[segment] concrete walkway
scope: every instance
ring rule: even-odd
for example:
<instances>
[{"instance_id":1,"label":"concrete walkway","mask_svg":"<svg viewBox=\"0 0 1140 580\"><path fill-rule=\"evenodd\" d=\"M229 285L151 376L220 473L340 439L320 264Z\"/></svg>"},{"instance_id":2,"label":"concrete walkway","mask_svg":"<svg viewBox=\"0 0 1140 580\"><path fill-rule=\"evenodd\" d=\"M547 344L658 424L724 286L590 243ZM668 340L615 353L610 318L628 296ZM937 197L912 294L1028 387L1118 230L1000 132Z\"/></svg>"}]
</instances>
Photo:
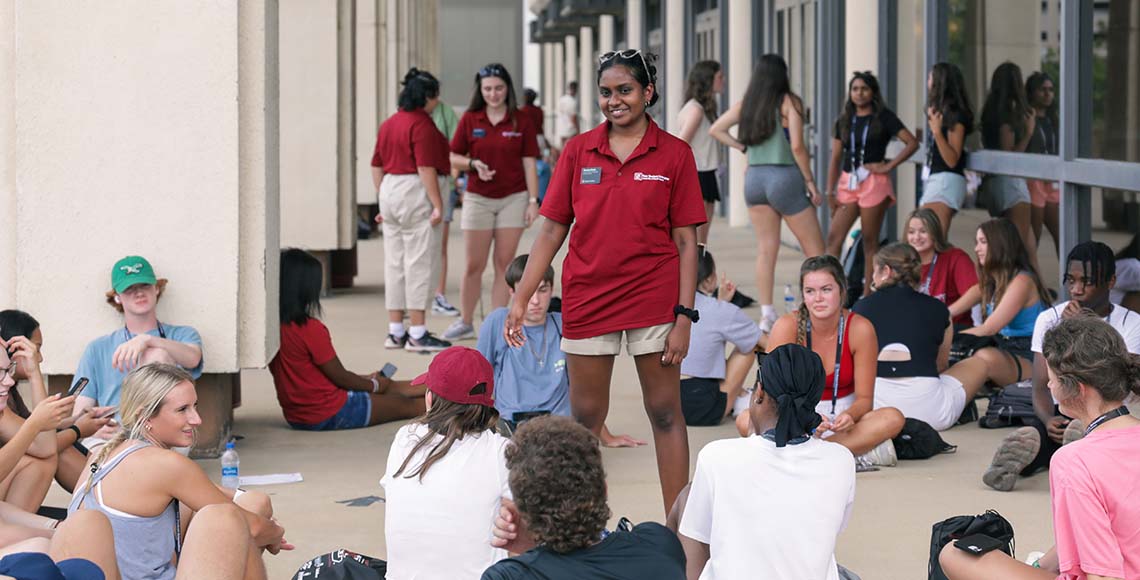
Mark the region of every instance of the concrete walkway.
<instances>
[{"instance_id":1,"label":"concrete walkway","mask_svg":"<svg viewBox=\"0 0 1140 580\"><path fill-rule=\"evenodd\" d=\"M265 369L242 373L243 405L237 412L235 433L245 437L239 444L243 475L302 472L304 483L259 488L272 496L278 517L297 551L266 558L271 578L286 579L308 558L340 547L384 558L384 503L354 508L337 502L373 495L384 496L379 484L397 423L347 432L311 433L289 430L280 413L270 375ZM997 509L1014 524L1020 558L1033 550L1049 548L1052 539L1047 475L1021 481L1014 493L1000 493L985 487L980 478L1005 430L987 431L970 424L944 433L945 440L960 447L957 453L859 475L854 516L839 540L838 561L868 580L925 578L931 525L949 516ZM372 240L360 243L360 274L355 288L324 300L325 319L340 357L348 369L365 373L391 362L399 367L398 378L411 378L427 369L429 356L382 349L387 328L382 293L382 240ZM604 451L613 517L627 516L633 521L664 520L652 447ZM652 440L631 358L618 358L612 385L612 405L608 423L613 431ZM718 219L709 244L722 269L749 295L755 296L753 237L749 228L730 229ZM689 428L692 466L700 449L712 440L736 436L730 423L715 427ZM972 255L974 229L986 216L967 210L955 222L953 241ZM801 255L784 247L777 272L776 300L782 297L784 283L796 284ZM460 236L452 235L449 298L458 303L458 281L463 252ZM1056 260L1051 249L1042 252L1045 281L1056 280ZM430 314L429 329L440 334L453 319ZM210 476L220 480L220 464L217 460L199 462ZM66 505L67 498L57 486L47 500L54 505ZM489 313L490 267L484 281L485 306ZM519 253L529 251L534 229L524 236ZM758 308L747 311L758 319ZM561 255L554 263L560 269Z\"/></svg>"}]
</instances>

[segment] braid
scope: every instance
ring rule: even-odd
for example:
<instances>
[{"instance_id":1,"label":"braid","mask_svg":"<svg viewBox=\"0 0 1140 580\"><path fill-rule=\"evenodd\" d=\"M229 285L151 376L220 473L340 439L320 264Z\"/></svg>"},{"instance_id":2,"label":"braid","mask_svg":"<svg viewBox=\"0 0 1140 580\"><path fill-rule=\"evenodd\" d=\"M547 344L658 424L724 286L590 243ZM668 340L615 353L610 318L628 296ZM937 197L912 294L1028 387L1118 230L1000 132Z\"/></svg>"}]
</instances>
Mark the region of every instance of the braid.
<instances>
[{"instance_id":1,"label":"braid","mask_svg":"<svg viewBox=\"0 0 1140 580\"><path fill-rule=\"evenodd\" d=\"M89 469L90 473L85 486L84 495L89 494L93 486L94 478L94 473L99 469L100 465L106 462L114 449L127 440L128 434L125 429L120 429L109 441L102 446L96 454Z\"/></svg>"},{"instance_id":2,"label":"braid","mask_svg":"<svg viewBox=\"0 0 1140 580\"><path fill-rule=\"evenodd\" d=\"M807 325L810 315L805 303L801 303L796 313L797 321L797 325L796 344L807 347Z\"/></svg>"}]
</instances>

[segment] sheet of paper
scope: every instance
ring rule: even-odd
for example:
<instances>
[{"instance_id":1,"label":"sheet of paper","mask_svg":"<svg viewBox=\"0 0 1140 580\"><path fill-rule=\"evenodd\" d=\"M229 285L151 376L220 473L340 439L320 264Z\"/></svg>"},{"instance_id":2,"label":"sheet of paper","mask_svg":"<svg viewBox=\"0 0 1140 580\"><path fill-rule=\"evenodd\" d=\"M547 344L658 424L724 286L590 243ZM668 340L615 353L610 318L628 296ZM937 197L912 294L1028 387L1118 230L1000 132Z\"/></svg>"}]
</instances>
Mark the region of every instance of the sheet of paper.
<instances>
[{"instance_id":1,"label":"sheet of paper","mask_svg":"<svg viewBox=\"0 0 1140 580\"><path fill-rule=\"evenodd\" d=\"M301 473L279 473L274 474L243 476L239 477L239 485L246 486L283 484L300 482L304 481Z\"/></svg>"}]
</instances>

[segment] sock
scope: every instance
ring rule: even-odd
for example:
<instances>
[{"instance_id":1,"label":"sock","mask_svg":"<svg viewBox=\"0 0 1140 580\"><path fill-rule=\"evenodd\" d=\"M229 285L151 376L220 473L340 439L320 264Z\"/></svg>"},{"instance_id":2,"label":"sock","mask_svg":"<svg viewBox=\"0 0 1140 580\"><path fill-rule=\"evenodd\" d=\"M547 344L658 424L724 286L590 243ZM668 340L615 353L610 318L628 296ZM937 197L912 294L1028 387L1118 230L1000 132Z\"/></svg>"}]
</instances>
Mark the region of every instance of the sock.
<instances>
[{"instance_id":1,"label":"sock","mask_svg":"<svg viewBox=\"0 0 1140 580\"><path fill-rule=\"evenodd\" d=\"M426 326L422 325L412 325L409 330L409 336L413 339L417 341L421 339L426 335L427 331Z\"/></svg>"},{"instance_id":2,"label":"sock","mask_svg":"<svg viewBox=\"0 0 1140 580\"><path fill-rule=\"evenodd\" d=\"M405 334L405 328L403 322L389 322L389 333L397 339L403 337Z\"/></svg>"},{"instance_id":3,"label":"sock","mask_svg":"<svg viewBox=\"0 0 1140 580\"><path fill-rule=\"evenodd\" d=\"M772 304L766 304L761 306L761 318L777 318L777 314Z\"/></svg>"}]
</instances>

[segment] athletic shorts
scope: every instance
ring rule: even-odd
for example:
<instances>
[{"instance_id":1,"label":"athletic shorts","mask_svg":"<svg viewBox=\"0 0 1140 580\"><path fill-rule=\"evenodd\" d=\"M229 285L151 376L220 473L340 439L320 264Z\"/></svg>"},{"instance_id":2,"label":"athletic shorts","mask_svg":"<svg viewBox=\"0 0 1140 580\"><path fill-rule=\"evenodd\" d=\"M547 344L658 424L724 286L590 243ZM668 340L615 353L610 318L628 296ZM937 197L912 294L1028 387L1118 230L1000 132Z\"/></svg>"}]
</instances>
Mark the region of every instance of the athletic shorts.
<instances>
[{"instance_id":1,"label":"athletic shorts","mask_svg":"<svg viewBox=\"0 0 1140 580\"><path fill-rule=\"evenodd\" d=\"M921 206L933 203L940 203L949 207L956 212L962 209L965 202L967 186L965 176L956 173L947 171L931 174L924 183L922 189Z\"/></svg>"},{"instance_id":2,"label":"athletic shorts","mask_svg":"<svg viewBox=\"0 0 1140 580\"><path fill-rule=\"evenodd\" d=\"M939 432L948 429L955 425L966 405L966 393L960 381L949 375L943 374L938 377L877 378L875 383L874 404L875 409L890 407L898 409L905 417L917 419L926 422Z\"/></svg>"},{"instance_id":3,"label":"athletic shorts","mask_svg":"<svg viewBox=\"0 0 1140 580\"><path fill-rule=\"evenodd\" d=\"M850 174L842 171L840 178L837 193L838 202L845 205L856 204L861 208L870 208L877 207L889 198L892 206L896 197L890 177L886 174L871 173L861 181L854 190L848 189Z\"/></svg>"},{"instance_id":4,"label":"athletic shorts","mask_svg":"<svg viewBox=\"0 0 1140 580\"><path fill-rule=\"evenodd\" d=\"M1016 205L1023 203L1029 204L1031 200L1026 180L1022 178L1002 175L990 175L983 180L981 197L991 216L1000 217Z\"/></svg>"},{"instance_id":5,"label":"athletic shorts","mask_svg":"<svg viewBox=\"0 0 1140 580\"><path fill-rule=\"evenodd\" d=\"M712 426L720 424L724 420L727 401L727 394L720 389L720 381L716 379L694 378L684 378L680 382L682 412L688 426Z\"/></svg>"},{"instance_id":6,"label":"athletic shorts","mask_svg":"<svg viewBox=\"0 0 1140 580\"><path fill-rule=\"evenodd\" d=\"M1028 179L1026 182L1029 192L1032 205L1039 208L1045 207L1048 204L1060 204L1060 195L1059 184L1056 182Z\"/></svg>"},{"instance_id":7,"label":"athletic shorts","mask_svg":"<svg viewBox=\"0 0 1140 580\"><path fill-rule=\"evenodd\" d=\"M613 356L620 353L623 333L624 333L627 353L632 356L663 352L667 336L673 327L673 323L665 323L660 325L614 332L584 339L573 339L561 338L561 350L567 354L591 356Z\"/></svg>"},{"instance_id":8,"label":"athletic shorts","mask_svg":"<svg viewBox=\"0 0 1140 580\"><path fill-rule=\"evenodd\" d=\"M290 422L289 423L294 429L312 431L322 431L363 428L369 426L372 405L370 393L362 391L348 391L347 400L340 410L332 417L322 422L312 425L308 425Z\"/></svg>"},{"instance_id":9,"label":"athletic shorts","mask_svg":"<svg viewBox=\"0 0 1140 580\"><path fill-rule=\"evenodd\" d=\"M719 190L719 186L717 178L717 172L715 169L707 171L697 171L698 179L701 190L703 200L707 203L713 203L721 201L721 195Z\"/></svg>"},{"instance_id":10,"label":"athletic shorts","mask_svg":"<svg viewBox=\"0 0 1140 580\"><path fill-rule=\"evenodd\" d=\"M23 552L8 555L0 559L0 575L21 579L52 580L103 580L105 576L101 569L91 561L77 558L64 560L58 563L54 562L50 557L41 553Z\"/></svg>"},{"instance_id":11,"label":"athletic shorts","mask_svg":"<svg viewBox=\"0 0 1140 580\"><path fill-rule=\"evenodd\" d=\"M745 177L745 201L748 206L767 205L783 216L795 215L811 207L811 201L807 195L804 180L797 166L793 165L749 165Z\"/></svg>"},{"instance_id":12,"label":"athletic shorts","mask_svg":"<svg viewBox=\"0 0 1140 580\"><path fill-rule=\"evenodd\" d=\"M528 193L524 191L501 198L492 198L469 192L464 195L463 202L463 210L461 218L461 229L466 230L491 230L507 228L525 228L525 214L529 200Z\"/></svg>"}]
</instances>

